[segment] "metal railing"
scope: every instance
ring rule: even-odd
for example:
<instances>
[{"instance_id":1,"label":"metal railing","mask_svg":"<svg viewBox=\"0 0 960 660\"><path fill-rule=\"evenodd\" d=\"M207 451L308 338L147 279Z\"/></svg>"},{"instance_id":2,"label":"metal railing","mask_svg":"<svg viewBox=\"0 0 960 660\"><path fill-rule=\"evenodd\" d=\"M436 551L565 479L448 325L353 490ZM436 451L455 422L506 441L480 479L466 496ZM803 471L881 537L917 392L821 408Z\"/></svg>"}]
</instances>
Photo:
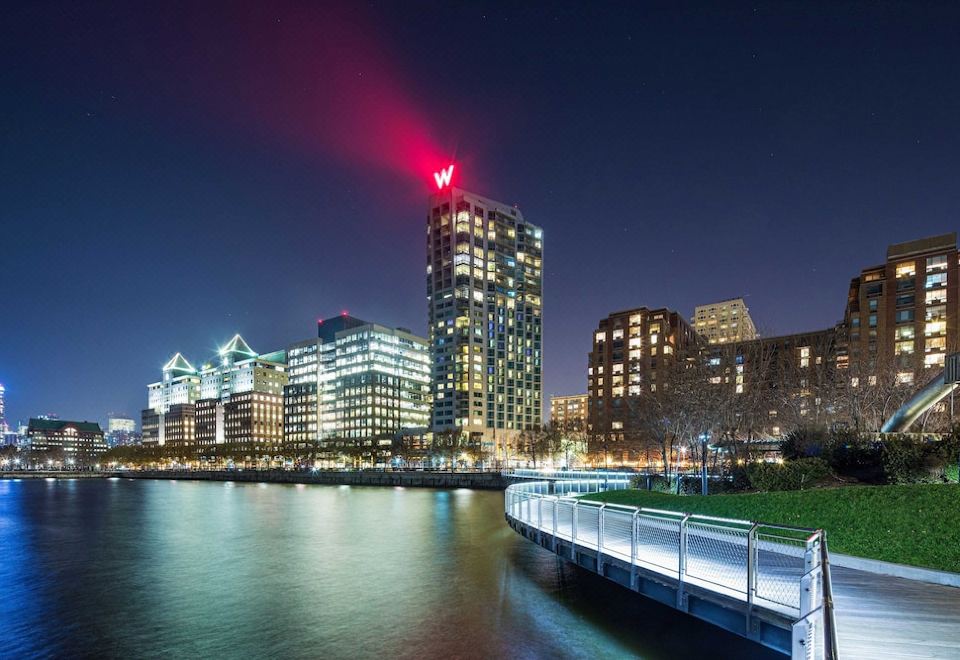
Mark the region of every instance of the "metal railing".
<instances>
[{"instance_id":1,"label":"metal railing","mask_svg":"<svg viewBox=\"0 0 960 660\"><path fill-rule=\"evenodd\" d=\"M600 480L613 481L628 481L639 473L623 471L595 470L557 470L537 469L517 468L503 471L504 475L518 478L542 480L547 479L555 479L567 481L581 480L586 481Z\"/></svg>"},{"instance_id":2,"label":"metal railing","mask_svg":"<svg viewBox=\"0 0 960 660\"><path fill-rule=\"evenodd\" d=\"M602 480L594 478L565 481L531 481L512 485L505 491L505 512L508 517L563 540L596 552L599 561L608 556L629 564L632 578L642 569L675 579L677 584L677 607L684 608L685 591L691 586L745 602L748 621L759 610L768 610L792 621L792 657L833 660L837 657L825 533L815 530L583 500L575 495L630 487L627 480Z\"/></svg>"}]
</instances>

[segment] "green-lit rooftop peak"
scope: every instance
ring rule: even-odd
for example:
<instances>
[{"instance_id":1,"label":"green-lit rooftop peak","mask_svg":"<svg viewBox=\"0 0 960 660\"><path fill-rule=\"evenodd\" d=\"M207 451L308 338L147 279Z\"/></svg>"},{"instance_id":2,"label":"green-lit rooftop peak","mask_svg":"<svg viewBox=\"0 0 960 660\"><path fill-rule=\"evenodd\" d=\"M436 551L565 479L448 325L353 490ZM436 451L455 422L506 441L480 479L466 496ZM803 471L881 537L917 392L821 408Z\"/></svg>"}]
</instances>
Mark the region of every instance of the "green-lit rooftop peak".
<instances>
[{"instance_id":1,"label":"green-lit rooftop peak","mask_svg":"<svg viewBox=\"0 0 960 660\"><path fill-rule=\"evenodd\" d=\"M220 348L219 353L222 356L230 355L232 354L246 358L247 357L256 357L257 355L239 334L236 334L226 346Z\"/></svg>"},{"instance_id":2,"label":"green-lit rooftop peak","mask_svg":"<svg viewBox=\"0 0 960 660\"><path fill-rule=\"evenodd\" d=\"M196 373L195 369L179 351L164 365L163 370L164 372L173 371L184 373Z\"/></svg>"}]
</instances>

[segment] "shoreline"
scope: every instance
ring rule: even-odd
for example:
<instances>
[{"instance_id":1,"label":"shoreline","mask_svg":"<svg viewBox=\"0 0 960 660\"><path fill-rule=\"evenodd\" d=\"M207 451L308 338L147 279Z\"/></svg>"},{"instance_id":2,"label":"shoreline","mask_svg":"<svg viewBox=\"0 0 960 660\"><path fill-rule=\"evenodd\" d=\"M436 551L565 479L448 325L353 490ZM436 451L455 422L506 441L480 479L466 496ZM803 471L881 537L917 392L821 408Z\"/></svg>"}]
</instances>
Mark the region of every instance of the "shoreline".
<instances>
[{"instance_id":1,"label":"shoreline","mask_svg":"<svg viewBox=\"0 0 960 660\"><path fill-rule=\"evenodd\" d=\"M504 490L510 481L500 473L496 472L359 471L324 471L312 472L277 470L240 470L236 471L202 470L189 471L161 470L125 471L29 471L0 473L0 479L75 479L108 478L186 480L227 482L369 486L389 487L464 488L487 490Z\"/></svg>"}]
</instances>

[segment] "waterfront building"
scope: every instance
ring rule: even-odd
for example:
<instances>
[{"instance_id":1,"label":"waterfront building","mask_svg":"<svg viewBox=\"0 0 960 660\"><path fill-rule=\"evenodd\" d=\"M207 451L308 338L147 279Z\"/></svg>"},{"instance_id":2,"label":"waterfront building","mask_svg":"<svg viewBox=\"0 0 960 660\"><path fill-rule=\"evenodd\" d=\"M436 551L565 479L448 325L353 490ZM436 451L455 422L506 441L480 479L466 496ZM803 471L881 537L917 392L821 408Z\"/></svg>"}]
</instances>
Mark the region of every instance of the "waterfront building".
<instances>
[{"instance_id":1,"label":"waterfront building","mask_svg":"<svg viewBox=\"0 0 960 660\"><path fill-rule=\"evenodd\" d=\"M885 263L864 269L851 281L844 320L848 335L848 358L851 369L850 378L860 381L883 380L884 373L895 374L896 382L908 386L922 386L943 368L945 356L960 349L960 328L958 324L958 257L956 232L888 246Z\"/></svg>"},{"instance_id":2,"label":"waterfront building","mask_svg":"<svg viewBox=\"0 0 960 660\"><path fill-rule=\"evenodd\" d=\"M284 388L283 400L284 410L284 440L286 445L299 449L316 447L320 434L320 402L321 380L320 357L322 343L318 337L291 344L287 349L288 367L288 383Z\"/></svg>"},{"instance_id":3,"label":"waterfront building","mask_svg":"<svg viewBox=\"0 0 960 660\"><path fill-rule=\"evenodd\" d=\"M712 303L696 306L692 322L697 333L701 336L710 344L721 344L755 339L757 335L756 328L743 298L734 298Z\"/></svg>"},{"instance_id":4,"label":"waterfront building","mask_svg":"<svg viewBox=\"0 0 960 660\"><path fill-rule=\"evenodd\" d=\"M336 416L334 405L336 394L334 383L336 376L336 338L338 333L363 326L368 323L344 313L334 317L318 320L318 331L315 337L292 344L287 348L288 384L284 389L284 432L285 442L295 448L316 448L321 438L335 437L337 430Z\"/></svg>"},{"instance_id":5,"label":"waterfront building","mask_svg":"<svg viewBox=\"0 0 960 660\"><path fill-rule=\"evenodd\" d=\"M372 463L383 462L390 455L392 446L400 435L421 432L430 424L430 372L429 353L426 340L402 328L393 328L343 315L318 322L318 338L296 343L288 348L290 380L284 391L284 423L287 443L300 447L316 446L323 462L336 462L342 453L359 454Z\"/></svg>"},{"instance_id":6,"label":"waterfront building","mask_svg":"<svg viewBox=\"0 0 960 660\"><path fill-rule=\"evenodd\" d=\"M277 447L283 442L283 389L287 382L285 350L260 355L252 349L238 333L225 345L219 349L215 358L200 368L200 397L196 402L197 432L195 442L198 447L227 443L248 445L251 450L266 450Z\"/></svg>"},{"instance_id":7,"label":"waterfront building","mask_svg":"<svg viewBox=\"0 0 960 660\"><path fill-rule=\"evenodd\" d=\"M542 420L542 281L543 229L526 221L518 208L449 185L453 166L435 176L439 190L429 198L427 217L426 256L427 292L433 391L433 432L459 430L472 442L482 442L484 452L500 461L509 460L508 451L521 431L538 427Z\"/></svg>"},{"instance_id":8,"label":"waterfront building","mask_svg":"<svg viewBox=\"0 0 960 660\"><path fill-rule=\"evenodd\" d=\"M643 388L655 393L659 385L658 373L662 372L678 357L698 348L703 342L689 323L678 313L667 308L651 309L641 307L613 313L601 320L593 334L592 349L588 356L588 430L593 438L622 440L624 433L634 431L636 407Z\"/></svg>"},{"instance_id":9,"label":"waterfront building","mask_svg":"<svg viewBox=\"0 0 960 660\"><path fill-rule=\"evenodd\" d=\"M142 443L148 446L162 446L166 444L168 425L172 436L177 438L177 442L192 445L194 441L195 404L200 394L200 376L196 370L179 351L162 367L162 380L148 385L148 408L141 412Z\"/></svg>"},{"instance_id":10,"label":"waterfront building","mask_svg":"<svg viewBox=\"0 0 960 660\"><path fill-rule=\"evenodd\" d=\"M236 335L219 350L215 358L197 370L179 352L164 366L162 381L148 386L150 408L143 411L142 421L143 443L189 448L228 443L243 443L255 450L279 446L283 439L283 388L287 383L285 350L261 355L252 350L240 335Z\"/></svg>"},{"instance_id":11,"label":"waterfront building","mask_svg":"<svg viewBox=\"0 0 960 660\"><path fill-rule=\"evenodd\" d=\"M31 455L34 460L47 460L68 465L83 466L90 466L99 462L99 457L108 450L100 424L93 422L44 419L40 418L30 418L27 433Z\"/></svg>"},{"instance_id":12,"label":"waterfront building","mask_svg":"<svg viewBox=\"0 0 960 660\"><path fill-rule=\"evenodd\" d=\"M5 388L3 384L0 384L0 437L9 430L6 420L5 405Z\"/></svg>"},{"instance_id":13,"label":"waterfront building","mask_svg":"<svg viewBox=\"0 0 960 660\"><path fill-rule=\"evenodd\" d=\"M107 431L105 435L106 442L110 448L140 444L141 439L136 429L136 420L122 415L109 414L107 424Z\"/></svg>"},{"instance_id":14,"label":"waterfront building","mask_svg":"<svg viewBox=\"0 0 960 660\"><path fill-rule=\"evenodd\" d=\"M550 400L551 420L551 425L557 428L568 429L586 429L589 405L588 407L588 394L578 394L576 395L564 395L552 396Z\"/></svg>"}]
</instances>

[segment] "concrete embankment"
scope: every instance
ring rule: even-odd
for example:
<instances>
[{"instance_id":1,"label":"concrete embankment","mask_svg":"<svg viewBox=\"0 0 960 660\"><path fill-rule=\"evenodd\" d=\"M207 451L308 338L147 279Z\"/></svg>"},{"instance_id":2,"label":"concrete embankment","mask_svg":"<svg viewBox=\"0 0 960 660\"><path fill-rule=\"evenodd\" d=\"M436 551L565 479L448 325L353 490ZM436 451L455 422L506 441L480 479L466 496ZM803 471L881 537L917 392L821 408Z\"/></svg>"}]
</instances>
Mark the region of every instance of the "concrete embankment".
<instances>
[{"instance_id":1,"label":"concrete embankment","mask_svg":"<svg viewBox=\"0 0 960 660\"><path fill-rule=\"evenodd\" d=\"M0 478L5 479L45 479L49 478L64 479L105 478L113 475L111 473L98 471L60 471L52 470L50 471L4 471L0 472Z\"/></svg>"},{"instance_id":2,"label":"concrete embankment","mask_svg":"<svg viewBox=\"0 0 960 660\"><path fill-rule=\"evenodd\" d=\"M109 475L126 478L202 480L211 481L286 483L297 484L422 487L431 488L461 488L503 490L509 483L508 479L497 472L435 472L413 471L325 471L311 472L276 470L245 470L241 471L127 471Z\"/></svg>"}]
</instances>

